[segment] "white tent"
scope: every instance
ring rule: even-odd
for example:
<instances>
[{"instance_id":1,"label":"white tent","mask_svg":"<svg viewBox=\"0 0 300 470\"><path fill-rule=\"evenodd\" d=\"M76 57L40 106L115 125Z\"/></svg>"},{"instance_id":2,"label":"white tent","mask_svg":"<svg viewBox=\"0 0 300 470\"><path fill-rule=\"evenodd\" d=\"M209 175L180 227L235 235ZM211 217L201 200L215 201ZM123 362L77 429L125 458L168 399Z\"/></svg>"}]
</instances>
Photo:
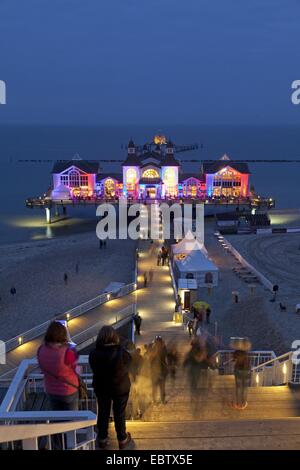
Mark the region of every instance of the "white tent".
<instances>
[{"instance_id":1,"label":"white tent","mask_svg":"<svg viewBox=\"0 0 300 470\"><path fill-rule=\"evenodd\" d=\"M189 231L185 237L179 242L177 244L173 244L171 248L173 256L174 255L182 253L188 253L195 250L199 250L203 252L206 256L207 255L207 251L205 248L203 243L196 239L190 231Z\"/></svg>"},{"instance_id":2,"label":"white tent","mask_svg":"<svg viewBox=\"0 0 300 470\"><path fill-rule=\"evenodd\" d=\"M55 200L66 200L70 199L70 190L65 186L61 184L56 189L52 191L52 199Z\"/></svg>"},{"instance_id":3,"label":"white tent","mask_svg":"<svg viewBox=\"0 0 300 470\"><path fill-rule=\"evenodd\" d=\"M214 286L218 286L218 277L219 271L216 265L200 250L193 250L188 253L183 253L179 254L174 257L176 269L178 273L178 277L181 278L193 276L193 278L197 280L198 287L205 287L209 285Z\"/></svg>"}]
</instances>

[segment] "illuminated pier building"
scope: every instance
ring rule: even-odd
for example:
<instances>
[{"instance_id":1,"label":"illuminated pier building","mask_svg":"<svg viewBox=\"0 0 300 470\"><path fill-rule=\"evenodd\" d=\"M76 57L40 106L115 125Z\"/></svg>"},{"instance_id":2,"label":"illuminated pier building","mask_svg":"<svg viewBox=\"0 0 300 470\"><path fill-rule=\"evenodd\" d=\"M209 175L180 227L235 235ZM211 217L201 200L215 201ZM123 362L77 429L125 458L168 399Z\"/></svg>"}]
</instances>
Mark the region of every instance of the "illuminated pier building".
<instances>
[{"instance_id":1,"label":"illuminated pier building","mask_svg":"<svg viewBox=\"0 0 300 470\"><path fill-rule=\"evenodd\" d=\"M174 154L178 148L171 141L167 141L164 136L155 136L152 143L142 146L136 146L133 140L129 141L127 148L127 156L122 165L122 173L100 173L98 163L80 160L78 157L68 162L57 162L53 169L53 189L51 195L52 200L61 200L83 198L117 199L124 197L134 200L143 200L154 199L159 200L183 198L204 199L232 198L237 199L249 197L249 173L248 164L231 161L226 154L219 160L207 162L203 161L199 169L191 174L184 173L181 164Z\"/></svg>"}]
</instances>

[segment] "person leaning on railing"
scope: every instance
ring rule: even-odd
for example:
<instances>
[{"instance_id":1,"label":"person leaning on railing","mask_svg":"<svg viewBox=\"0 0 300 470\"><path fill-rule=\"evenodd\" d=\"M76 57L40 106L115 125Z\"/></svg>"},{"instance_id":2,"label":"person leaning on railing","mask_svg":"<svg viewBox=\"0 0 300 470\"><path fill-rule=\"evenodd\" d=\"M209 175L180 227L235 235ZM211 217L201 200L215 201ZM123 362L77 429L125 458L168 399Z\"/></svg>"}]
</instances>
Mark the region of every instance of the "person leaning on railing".
<instances>
[{"instance_id":1,"label":"person leaning on railing","mask_svg":"<svg viewBox=\"0 0 300 470\"><path fill-rule=\"evenodd\" d=\"M67 330L63 324L58 321L54 321L49 326L45 336L44 341L38 350L37 355L39 365L44 375L44 385L50 404L51 410L58 411L78 410L78 405L80 380L76 370L78 354L75 348L69 344Z\"/></svg>"}]
</instances>

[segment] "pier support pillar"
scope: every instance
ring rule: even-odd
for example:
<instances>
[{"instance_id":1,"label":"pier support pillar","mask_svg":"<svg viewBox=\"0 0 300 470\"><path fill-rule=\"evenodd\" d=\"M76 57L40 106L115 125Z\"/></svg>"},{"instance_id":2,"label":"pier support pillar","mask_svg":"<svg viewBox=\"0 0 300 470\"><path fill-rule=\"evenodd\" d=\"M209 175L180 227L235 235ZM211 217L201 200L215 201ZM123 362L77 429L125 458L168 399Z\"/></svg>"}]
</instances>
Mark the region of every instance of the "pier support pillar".
<instances>
[{"instance_id":1,"label":"pier support pillar","mask_svg":"<svg viewBox=\"0 0 300 470\"><path fill-rule=\"evenodd\" d=\"M59 215L59 208L57 204L55 204L55 216L58 217Z\"/></svg>"},{"instance_id":2,"label":"pier support pillar","mask_svg":"<svg viewBox=\"0 0 300 470\"><path fill-rule=\"evenodd\" d=\"M51 212L50 208L46 207L45 209L46 215L46 222L47 224L51 224Z\"/></svg>"}]
</instances>

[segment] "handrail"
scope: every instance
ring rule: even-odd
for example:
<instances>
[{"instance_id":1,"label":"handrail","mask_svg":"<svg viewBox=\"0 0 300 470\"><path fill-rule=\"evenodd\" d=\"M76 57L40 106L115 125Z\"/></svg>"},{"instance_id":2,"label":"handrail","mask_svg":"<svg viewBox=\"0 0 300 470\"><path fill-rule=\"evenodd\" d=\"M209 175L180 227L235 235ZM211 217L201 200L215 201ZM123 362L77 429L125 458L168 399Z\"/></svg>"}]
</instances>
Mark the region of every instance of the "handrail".
<instances>
[{"instance_id":1,"label":"handrail","mask_svg":"<svg viewBox=\"0 0 300 470\"><path fill-rule=\"evenodd\" d=\"M21 345L39 337L40 335L44 333L51 322L57 319L61 319L64 317L68 320L75 318L113 299L125 296L132 292L136 290L137 286L136 282L132 282L122 287L115 297L112 292L108 292L104 293L77 306L59 315L59 314L41 324L36 326L31 329L21 333L5 342L6 353L16 348Z\"/></svg>"},{"instance_id":2,"label":"handrail","mask_svg":"<svg viewBox=\"0 0 300 470\"><path fill-rule=\"evenodd\" d=\"M3 400L0 406L0 413L7 413L15 399L18 388L19 383L23 378L26 372L29 367L37 365L37 358L31 359L25 359L21 362L13 379Z\"/></svg>"},{"instance_id":3,"label":"handrail","mask_svg":"<svg viewBox=\"0 0 300 470\"><path fill-rule=\"evenodd\" d=\"M252 372L258 369L264 368L266 366L277 361L279 361L284 358L289 356L294 353L291 351L286 353L285 353L268 361L257 366L251 369Z\"/></svg>"},{"instance_id":4,"label":"handrail","mask_svg":"<svg viewBox=\"0 0 300 470\"><path fill-rule=\"evenodd\" d=\"M111 324L111 326L114 326L119 324L133 316L136 312L136 305L137 304L133 303L121 310L115 313L116 317L116 321ZM80 337L81 336L87 333L88 331L100 326L104 324L101 321L94 324L85 330L83 330L77 334L73 336L72 340L78 341ZM5 373L0 375L0 380L5 380L5 377L9 376L14 372L18 373L20 366L19 364L19 366L12 369ZM128 309L131 309L132 311L123 317L118 320L118 316L125 312L125 310L127 314ZM84 341L82 341L82 343L78 342L78 346L80 346L80 344L84 343ZM30 359L29 361L34 361L34 359ZM22 364L25 360L24 360L20 363ZM1 409L1 404L0 406L0 411Z\"/></svg>"},{"instance_id":5,"label":"handrail","mask_svg":"<svg viewBox=\"0 0 300 470\"><path fill-rule=\"evenodd\" d=\"M96 417L93 413L89 412L92 416L89 418L85 418L81 421L72 421L56 423L51 423L47 424L43 423L39 424L21 424L5 426L7 425L0 425L0 443L12 442L19 440L32 439L48 435L51 435L59 433L64 433L96 425ZM75 417L74 411L71 418ZM78 413L76 413L76 417L79 418ZM24 419L28 420L28 416Z\"/></svg>"}]
</instances>

